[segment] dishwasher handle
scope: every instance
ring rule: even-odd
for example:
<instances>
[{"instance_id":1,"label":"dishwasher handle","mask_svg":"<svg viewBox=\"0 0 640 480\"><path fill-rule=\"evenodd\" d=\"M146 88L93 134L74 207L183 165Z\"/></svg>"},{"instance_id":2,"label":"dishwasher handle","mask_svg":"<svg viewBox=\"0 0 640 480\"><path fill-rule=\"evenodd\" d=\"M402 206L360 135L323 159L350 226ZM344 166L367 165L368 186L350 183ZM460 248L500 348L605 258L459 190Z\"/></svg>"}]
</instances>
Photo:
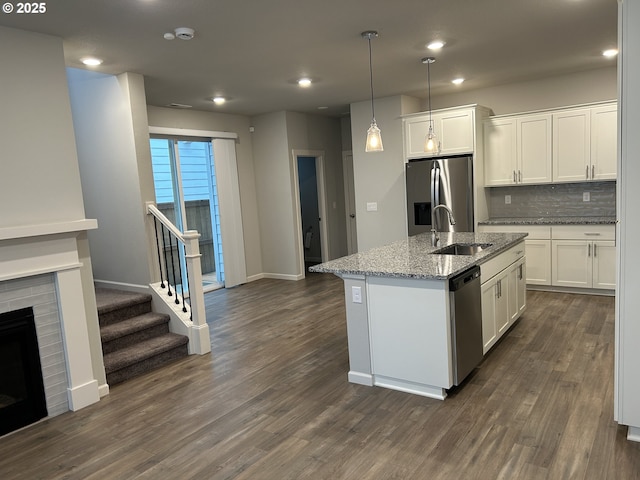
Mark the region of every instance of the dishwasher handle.
<instances>
[{"instance_id":1,"label":"dishwasher handle","mask_svg":"<svg viewBox=\"0 0 640 480\"><path fill-rule=\"evenodd\" d=\"M449 290L453 292L459 290L465 286L469 283L479 278L480 276L480 269L477 265L467 270L450 279L449 282Z\"/></svg>"}]
</instances>

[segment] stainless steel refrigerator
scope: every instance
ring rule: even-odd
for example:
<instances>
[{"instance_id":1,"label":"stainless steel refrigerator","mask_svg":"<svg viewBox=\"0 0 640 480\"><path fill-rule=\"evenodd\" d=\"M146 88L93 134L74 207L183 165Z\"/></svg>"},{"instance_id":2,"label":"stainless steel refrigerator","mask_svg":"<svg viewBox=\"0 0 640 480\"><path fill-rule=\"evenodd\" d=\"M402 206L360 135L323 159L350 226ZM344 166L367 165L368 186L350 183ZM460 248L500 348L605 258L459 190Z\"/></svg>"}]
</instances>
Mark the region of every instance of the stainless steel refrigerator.
<instances>
[{"instance_id":1,"label":"stainless steel refrigerator","mask_svg":"<svg viewBox=\"0 0 640 480\"><path fill-rule=\"evenodd\" d=\"M436 224L438 231L470 232L474 230L473 179L472 155L411 160L406 165L406 183L408 226L408 236L431 231L432 217L432 209L441 204L448 206L452 211L456 224L450 225L445 209L437 209L436 214Z\"/></svg>"}]
</instances>

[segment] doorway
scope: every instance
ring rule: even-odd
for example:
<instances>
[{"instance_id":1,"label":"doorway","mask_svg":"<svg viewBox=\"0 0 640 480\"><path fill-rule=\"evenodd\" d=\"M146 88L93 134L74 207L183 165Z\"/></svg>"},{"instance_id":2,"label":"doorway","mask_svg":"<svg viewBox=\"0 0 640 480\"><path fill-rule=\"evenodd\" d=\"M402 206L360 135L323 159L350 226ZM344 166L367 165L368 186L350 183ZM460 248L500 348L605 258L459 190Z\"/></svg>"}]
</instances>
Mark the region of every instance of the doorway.
<instances>
[{"instance_id":1,"label":"doorway","mask_svg":"<svg viewBox=\"0 0 640 480\"><path fill-rule=\"evenodd\" d=\"M345 196L346 230L347 236L347 255L357 253L357 238L356 205L355 200L354 177L353 155L352 151L345 151L343 154L343 172Z\"/></svg>"},{"instance_id":2,"label":"doorway","mask_svg":"<svg viewBox=\"0 0 640 480\"><path fill-rule=\"evenodd\" d=\"M309 266L328 261L328 233L326 199L324 180L324 153L315 151L293 151L295 178L295 196L298 215L296 215L297 220L298 254L301 272L304 277Z\"/></svg>"},{"instance_id":3,"label":"doorway","mask_svg":"<svg viewBox=\"0 0 640 480\"><path fill-rule=\"evenodd\" d=\"M201 256L203 287L205 292L223 287L225 279L220 230L220 217L212 143L210 139L187 139L152 137L150 143L157 208L183 232L190 229L200 232L199 244ZM177 268L181 270L182 278L186 278L185 270L186 266L183 248L175 247Z\"/></svg>"}]
</instances>

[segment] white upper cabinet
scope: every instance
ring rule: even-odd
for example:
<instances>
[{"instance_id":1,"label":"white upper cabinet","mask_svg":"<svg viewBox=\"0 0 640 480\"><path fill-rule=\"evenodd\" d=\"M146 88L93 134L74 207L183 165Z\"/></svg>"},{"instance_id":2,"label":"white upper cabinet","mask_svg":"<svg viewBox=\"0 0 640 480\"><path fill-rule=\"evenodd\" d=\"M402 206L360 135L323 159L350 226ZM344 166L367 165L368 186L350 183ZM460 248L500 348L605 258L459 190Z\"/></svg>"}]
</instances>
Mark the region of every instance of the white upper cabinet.
<instances>
[{"instance_id":1,"label":"white upper cabinet","mask_svg":"<svg viewBox=\"0 0 640 480\"><path fill-rule=\"evenodd\" d=\"M424 151L424 146L429 127L429 112L403 119L405 147L405 158L422 158L434 155L450 155L470 153L474 153L475 143L475 115L474 108L461 108L436 111L432 112L431 116L433 123L434 132L440 143L440 152L436 154L430 154Z\"/></svg>"},{"instance_id":2,"label":"white upper cabinet","mask_svg":"<svg viewBox=\"0 0 640 480\"><path fill-rule=\"evenodd\" d=\"M496 118L494 119L489 119L484 122L485 174L485 184L494 186L499 185L510 185L516 182L515 172L516 168L516 123L514 118Z\"/></svg>"},{"instance_id":3,"label":"white upper cabinet","mask_svg":"<svg viewBox=\"0 0 640 480\"><path fill-rule=\"evenodd\" d=\"M616 179L617 171L617 107L615 103L603 106L554 113L554 182L562 182L604 180Z\"/></svg>"},{"instance_id":4,"label":"white upper cabinet","mask_svg":"<svg viewBox=\"0 0 640 480\"><path fill-rule=\"evenodd\" d=\"M484 123L485 169L485 185L490 186L544 183L550 182L552 177L551 170L552 147L551 115L546 114L531 115L488 119Z\"/></svg>"},{"instance_id":5,"label":"white upper cabinet","mask_svg":"<svg viewBox=\"0 0 640 480\"><path fill-rule=\"evenodd\" d=\"M550 114L525 115L516 119L517 133L516 137L518 165L517 178L517 183L524 184L546 183L552 181L552 133L551 129L552 119Z\"/></svg>"},{"instance_id":6,"label":"white upper cabinet","mask_svg":"<svg viewBox=\"0 0 640 480\"><path fill-rule=\"evenodd\" d=\"M591 109L591 180L605 180L617 178L617 104L611 104L606 106L596 107Z\"/></svg>"},{"instance_id":7,"label":"white upper cabinet","mask_svg":"<svg viewBox=\"0 0 640 480\"><path fill-rule=\"evenodd\" d=\"M617 107L615 103L556 110L531 114L523 114L489 118L484 122L485 172L486 186L523 184L541 184L555 182L580 182L598 180L615 180L617 173Z\"/></svg>"},{"instance_id":8,"label":"white upper cabinet","mask_svg":"<svg viewBox=\"0 0 640 480\"><path fill-rule=\"evenodd\" d=\"M590 135L591 125L591 111L587 109L577 109L553 114L553 156L554 160L553 167L553 181L558 182L565 182L584 181L590 178L591 139Z\"/></svg>"}]
</instances>

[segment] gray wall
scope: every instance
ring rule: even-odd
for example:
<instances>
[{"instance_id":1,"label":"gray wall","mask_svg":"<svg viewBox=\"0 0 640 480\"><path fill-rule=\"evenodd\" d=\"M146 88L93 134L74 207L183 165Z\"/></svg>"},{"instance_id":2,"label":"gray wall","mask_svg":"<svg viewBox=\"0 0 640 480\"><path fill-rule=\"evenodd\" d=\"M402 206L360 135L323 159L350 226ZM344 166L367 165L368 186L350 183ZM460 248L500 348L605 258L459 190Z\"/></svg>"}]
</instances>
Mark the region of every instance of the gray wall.
<instances>
[{"instance_id":1,"label":"gray wall","mask_svg":"<svg viewBox=\"0 0 640 480\"><path fill-rule=\"evenodd\" d=\"M5 207L0 218L0 228L51 223L85 219L85 214L62 44L62 39L0 27L0 106L0 142L2 146L0 185L0 201ZM86 232L78 236L78 255L82 263L81 272L85 309L90 345L94 378L102 385L106 383L99 332L90 256Z\"/></svg>"},{"instance_id":2,"label":"gray wall","mask_svg":"<svg viewBox=\"0 0 640 480\"><path fill-rule=\"evenodd\" d=\"M619 230L618 241L620 258L619 267L617 307L616 352L617 381L616 388L616 403L619 422L640 429L640 376L637 369L640 364L640 350L638 346L640 339L640 305L639 284L637 272L640 267L640 250L636 247L640 234L640 222L638 222L638 207L640 203L640 189L637 184L640 179L640 163L637 156L640 151L640 45L640 1L625 1L620 3L622 13L620 22L622 67L620 71L621 100L620 107L621 136L620 151L621 167L619 177ZM635 431L636 435L640 437L640 431Z\"/></svg>"},{"instance_id":3,"label":"gray wall","mask_svg":"<svg viewBox=\"0 0 640 480\"><path fill-rule=\"evenodd\" d=\"M412 113L419 108L419 101L410 97L394 96L375 100L376 121L381 130L384 152L365 153L366 132L371 122L371 105L369 101L351 104L351 122L354 168L354 184L356 208L358 251L362 251L407 237L405 197L403 143L401 114ZM367 203L377 203L377 211L367 211Z\"/></svg>"},{"instance_id":4,"label":"gray wall","mask_svg":"<svg viewBox=\"0 0 640 480\"><path fill-rule=\"evenodd\" d=\"M250 124L250 118L245 116L224 114L212 112L182 110L170 108L147 106L148 123L150 126L215 131L231 132L239 135L236 144L236 153L243 223L245 255L247 276L249 277L263 273L260 231L258 217L258 209L256 193L256 181L254 169L253 146L252 136L249 131Z\"/></svg>"},{"instance_id":5,"label":"gray wall","mask_svg":"<svg viewBox=\"0 0 640 480\"><path fill-rule=\"evenodd\" d=\"M287 112L287 134L289 151L296 150L315 150L324 152L325 181L327 210L327 219L329 236L328 259L338 258L347 254L344 190L342 163L341 125L339 120L322 116Z\"/></svg>"},{"instance_id":6,"label":"gray wall","mask_svg":"<svg viewBox=\"0 0 640 480\"><path fill-rule=\"evenodd\" d=\"M94 273L96 281L112 282L121 286L132 285L145 289L151 280L147 247L150 243L146 237L144 203L141 188L145 183L139 172L134 132L132 108L129 94L134 91L127 86L132 75L119 77L82 70L69 69L69 84L78 155L87 211L92 218L98 219L99 229L88 233ZM151 168L150 160L147 168Z\"/></svg>"},{"instance_id":7,"label":"gray wall","mask_svg":"<svg viewBox=\"0 0 640 480\"><path fill-rule=\"evenodd\" d=\"M8 28L0 27L0 132L1 146L0 201L4 207L0 219L0 228L84 219L85 215L66 77L61 39Z\"/></svg>"},{"instance_id":8,"label":"gray wall","mask_svg":"<svg viewBox=\"0 0 640 480\"><path fill-rule=\"evenodd\" d=\"M588 71L534 80L494 86L482 89L467 89L469 84L463 84L460 88L460 92L432 97L432 105L434 109L470 104L478 104L489 107L495 115L514 113L586 103L601 101L613 100L617 98L617 72L614 62L611 66ZM427 102L423 100L421 110L427 110Z\"/></svg>"}]
</instances>

